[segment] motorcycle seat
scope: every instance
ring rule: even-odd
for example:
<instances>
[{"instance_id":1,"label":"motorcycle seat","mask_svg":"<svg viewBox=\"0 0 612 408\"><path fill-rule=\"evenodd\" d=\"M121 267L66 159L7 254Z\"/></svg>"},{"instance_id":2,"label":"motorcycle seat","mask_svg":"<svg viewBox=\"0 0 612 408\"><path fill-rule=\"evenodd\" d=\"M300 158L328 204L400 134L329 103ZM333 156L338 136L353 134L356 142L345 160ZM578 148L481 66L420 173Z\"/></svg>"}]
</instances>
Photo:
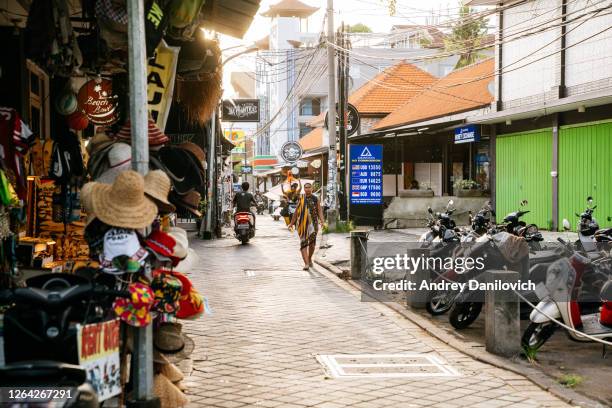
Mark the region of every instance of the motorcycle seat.
<instances>
[{"instance_id":1,"label":"motorcycle seat","mask_svg":"<svg viewBox=\"0 0 612 408\"><path fill-rule=\"evenodd\" d=\"M44 360L33 360L24 362L10 363L4 366L0 367L0 384L34 384L66 382L77 384L83 384L86 380L86 372L81 366L56 361Z\"/></svg>"},{"instance_id":2,"label":"motorcycle seat","mask_svg":"<svg viewBox=\"0 0 612 408\"><path fill-rule=\"evenodd\" d=\"M561 254L555 250L545 250L533 252L529 254L529 261L530 265L542 263L551 263L557 260L561 257Z\"/></svg>"}]
</instances>

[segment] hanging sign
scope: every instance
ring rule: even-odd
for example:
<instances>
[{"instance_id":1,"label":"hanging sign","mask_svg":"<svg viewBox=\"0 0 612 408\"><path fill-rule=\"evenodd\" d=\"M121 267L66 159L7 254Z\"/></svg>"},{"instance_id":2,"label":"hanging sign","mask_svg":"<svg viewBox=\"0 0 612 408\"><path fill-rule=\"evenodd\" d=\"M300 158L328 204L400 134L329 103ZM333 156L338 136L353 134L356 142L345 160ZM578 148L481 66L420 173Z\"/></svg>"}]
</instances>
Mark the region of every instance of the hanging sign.
<instances>
[{"instance_id":1,"label":"hanging sign","mask_svg":"<svg viewBox=\"0 0 612 408\"><path fill-rule=\"evenodd\" d=\"M120 324L118 319L100 323L83 325L77 325L77 333L79 365L84 368L87 374L87 380L92 386L96 392L99 402L103 401L121 393L120 370L119 345Z\"/></svg>"},{"instance_id":2,"label":"hanging sign","mask_svg":"<svg viewBox=\"0 0 612 408\"><path fill-rule=\"evenodd\" d=\"M471 125L462 127L455 129L455 136L454 140L455 144L465 143L476 142L480 140L480 130L479 126L475 125Z\"/></svg>"},{"instance_id":3,"label":"hanging sign","mask_svg":"<svg viewBox=\"0 0 612 408\"><path fill-rule=\"evenodd\" d=\"M383 180L383 172L382 168L383 164L383 145L358 145L350 144L350 204L382 204Z\"/></svg>"},{"instance_id":4,"label":"hanging sign","mask_svg":"<svg viewBox=\"0 0 612 408\"><path fill-rule=\"evenodd\" d=\"M243 174L252 174L253 170L253 167L249 165L244 165L243 167L242 165L241 172Z\"/></svg>"},{"instance_id":5,"label":"hanging sign","mask_svg":"<svg viewBox=\"0 0 612 408\"><path fill-rule=\"evenodd\" d=\"M222 120L225 122L260 122L260 103L259 99L234 99L232 100L222 100Z\"/></svg>"},{"instance_id":6,"label":"hanging sign","mask_svg":"<svg viewBox=\"0 0 612 408\"><path fill-rule=\"evenodd\" d=\"M77 96L78 106L81 111L86 115L91 123L98 125L110 125L116 122L118 118L117 111L117 96L112 94L112 81L107 79L100 78L96 78L85 83L80 89Z\"/></svg>"},{"instance_id":7,"label":"hanging sign","mask_svg":"<svg viewBox=\"0 0 612 408\"><path fill-rule=\"evenodd\" d=\"M164 131L170 110L173 96L177 64L180 47L170 47L162 40L156 50L155 57L148 62L147 88L148 98L148 106L149 114L162 132Z\"/></svg>"},{"instance_id":8,"label":"hanging sign","mask_svg":"<svg viewBox=\"0 0 612 408\"><path fill-rule=\"evenodd\" d=\"M285 162L290 163L294 163L298 161L302 157L303 153L303 149L301 145L297 142L293 141L289 141L284 143L281 148L280 155Z\"/></svg>"},{"instance_id":9,"label":"hanging sign","mask_svg":"<svg viewBox=\"0 0 612 408\"><path fill-rule=\"evenodd\" d=\"M357 132L359 128L360 124L360 116L358 111L356 107L348 102L347 106L346 115L345 121L346 125L347 136L351 136ZM338 111L338 104L336 104L336 131L339 132L340 130ZM325 128L328 129L328 112L325 118Z\"/></svg>"}]
</instances>

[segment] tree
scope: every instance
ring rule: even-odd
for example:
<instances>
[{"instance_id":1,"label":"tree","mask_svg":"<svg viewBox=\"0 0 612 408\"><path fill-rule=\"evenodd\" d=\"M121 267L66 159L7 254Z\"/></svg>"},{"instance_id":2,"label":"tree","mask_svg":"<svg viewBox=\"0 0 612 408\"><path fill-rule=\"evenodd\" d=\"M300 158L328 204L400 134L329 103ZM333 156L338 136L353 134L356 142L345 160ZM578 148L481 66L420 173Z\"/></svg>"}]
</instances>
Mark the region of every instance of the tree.
<instances>
[{"instance_id":1,"label":"tree","mask_svg":"<svg viewBox=\"0 0 612 408\"><path fill-rule=\"evenodd\" d=\"M482 44L487 32L487 24L488 20L481 17L473 15L473 11L470 7L462 6L459 11L459 17L453 25L451 34L445 40L445 50L458 53L460 57L454 69L461 68L472 64L485 57L478 49Z\"/></svg>"},{"instance_id":2,"label":"tree","mask_svg":"<svg viewBox=\"0 0 612 408\"><path fill-rule=\"evenodd\" d=\"M347 32L352 33L371 33L372 31L368 26L362 23L358 23L353 25L349 25L347 29Z\"/></svg>"}]
</instances>

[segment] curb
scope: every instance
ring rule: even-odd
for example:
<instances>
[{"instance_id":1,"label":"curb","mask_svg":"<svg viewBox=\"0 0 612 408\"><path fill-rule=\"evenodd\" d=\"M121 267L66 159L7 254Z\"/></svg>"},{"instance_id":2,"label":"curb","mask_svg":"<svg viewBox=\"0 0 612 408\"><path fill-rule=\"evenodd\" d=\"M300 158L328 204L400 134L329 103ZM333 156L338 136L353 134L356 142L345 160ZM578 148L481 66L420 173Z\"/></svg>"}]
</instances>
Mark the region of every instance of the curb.
<instances>
[{"instance_id":1,"label":"curb","mask_svg":"<svg viewBox=\"0 0 612 408\"><path fill-rule=\"evenodd\" d=\"M499 357L487 352L484 347L476 352L471 346L455 338L449 338L448 334L423 317L417 315L395 303L376 301L410 321L441 342L466 355L476 360L524 377L543 390L548 392L565 402L573 406L592 408L600 408L605 407L602 403L591 399L569 389L565 388L538 370L526 364L519 364L512 360ZM314 262L325 270L319 272L340 287L350 292L359 292L363 296L369 296L362 293L361 288L353 281L345 281L336 276L344 271L326 261L318 259L315 253Z\"/></svg>"}]
</instances>

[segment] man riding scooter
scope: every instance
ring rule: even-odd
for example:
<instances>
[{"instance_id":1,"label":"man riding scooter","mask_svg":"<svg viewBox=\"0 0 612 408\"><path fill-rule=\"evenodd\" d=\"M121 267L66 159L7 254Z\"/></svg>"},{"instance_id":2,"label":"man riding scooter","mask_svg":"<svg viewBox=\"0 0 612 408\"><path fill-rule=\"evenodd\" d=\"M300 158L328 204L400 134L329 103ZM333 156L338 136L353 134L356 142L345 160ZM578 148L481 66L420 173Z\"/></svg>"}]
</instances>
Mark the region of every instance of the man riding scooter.
<instances>
[{"instance_id":1,"label":"man riding scooter","mask_svg":"<svg viewBox=\"0 0 612 408\"><path fill-rule=\"evenodd\" d=\"M255 224L256 218L255 214L251 210L251 206L258 206L252 194L248 192L250 186L248 182L243 182L241 185L242 191L237 193L233 198L234 216L235 218L238 213L249 213L252 217L252 226L255 230Z\"/></svg>"}]
</instances>

